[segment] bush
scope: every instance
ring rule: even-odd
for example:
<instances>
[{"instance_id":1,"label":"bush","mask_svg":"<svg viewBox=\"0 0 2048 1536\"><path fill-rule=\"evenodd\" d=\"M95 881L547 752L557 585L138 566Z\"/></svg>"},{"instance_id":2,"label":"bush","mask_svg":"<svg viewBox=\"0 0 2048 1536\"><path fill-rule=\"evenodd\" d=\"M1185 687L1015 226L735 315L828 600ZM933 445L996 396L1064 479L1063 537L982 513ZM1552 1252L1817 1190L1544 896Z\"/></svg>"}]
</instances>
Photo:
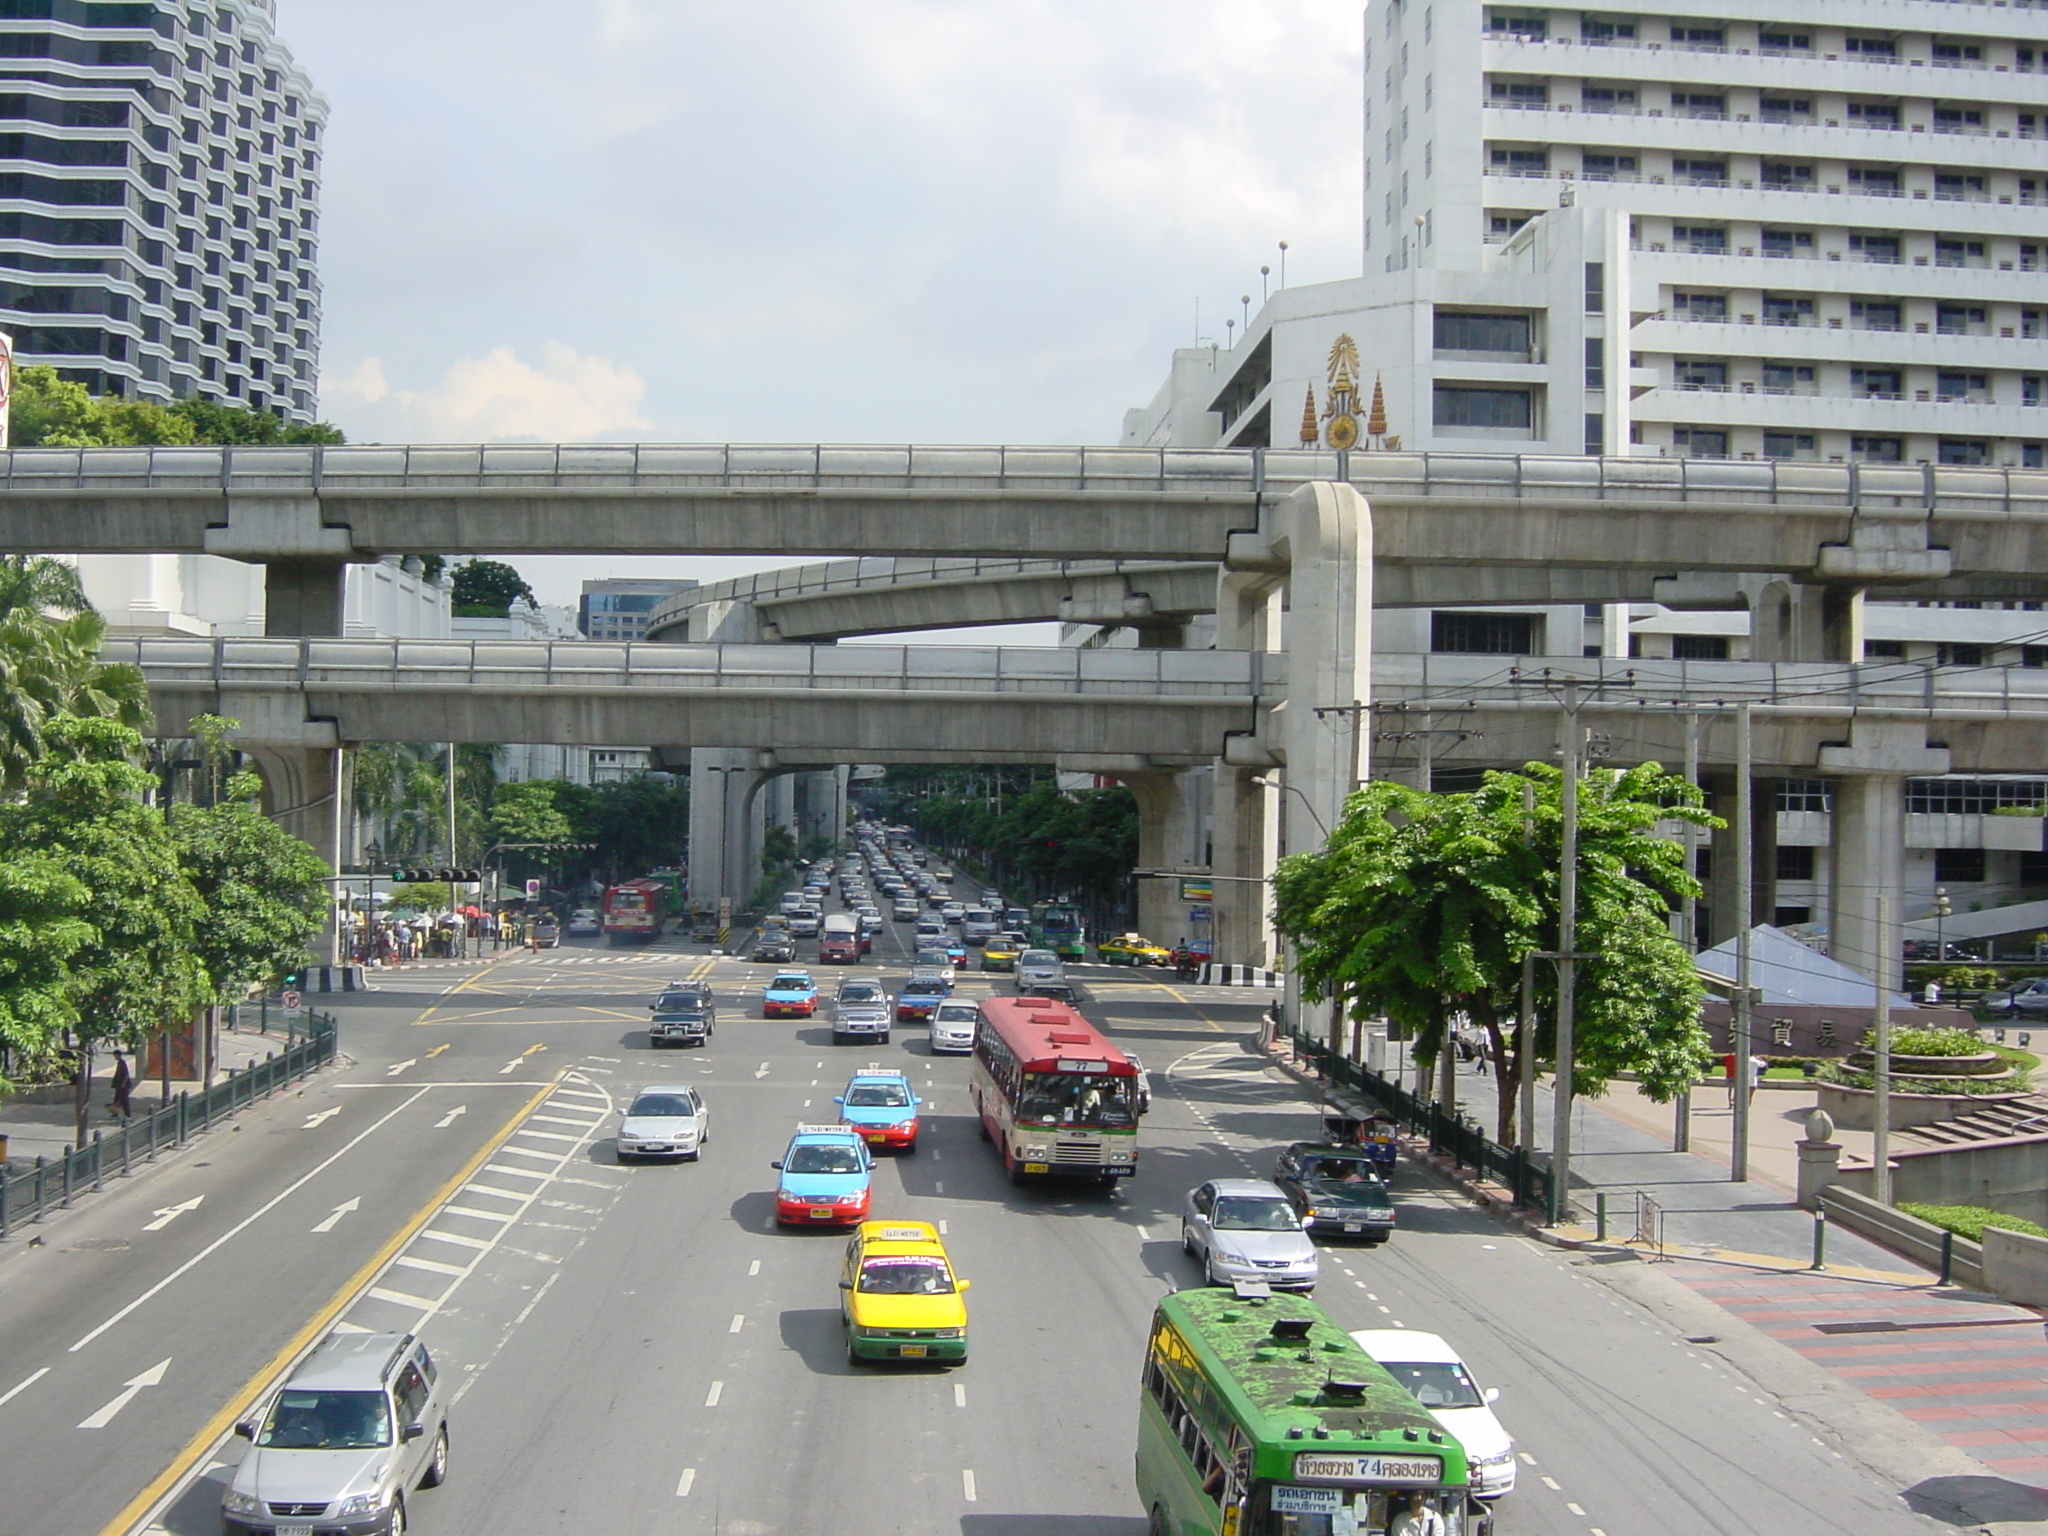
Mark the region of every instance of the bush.
<instances>
[{"instance_id":1,"label":"bush","mask_svg":"<svg viewBox=\"0 0 2048 1536\"><path fill-rule=\"evenodd\" d=\"M2024 1091L2024 1084L2011 1079L1959 1078L1947 1079L1917 1078L1903 1084L1895 1074L1893 1081L1893 1092L1955 1096L1990 1096ZM1874 1074L1830 1062L1817 1073L1819 1080L1864 1089L1874 1089Z\"/></svg>"},{"instance_id":2,"label":"bush","mask_svg":"<svg viewBox=\"0 0 2048 1536\"><path fill-rule=\"evenodd\" d=\"M2048 1238L2048 1228L2023 1218L2015 1217L1974 1206L1948 1206L1901 1202L1897 1208L1910 1215L1973 1241L1981 1242L1986 1228L1994 1227Z\"/></svg>"},{"instance_id":3,"label":"bush","mask_svg":"<svg viewBox=\"0 0 2048 1536\"><path fill-rule=\"evenodd\" d=\"M1894 1056L1967 1056L1983 1054L1987 1048L1974 1032L1953 1028L1894 1028L1891 1033L1890 1049ZM1866 1029L1861 1043L1865 1049L1875 1049L1875 1031Z\"/></svg>"}]
</instances>

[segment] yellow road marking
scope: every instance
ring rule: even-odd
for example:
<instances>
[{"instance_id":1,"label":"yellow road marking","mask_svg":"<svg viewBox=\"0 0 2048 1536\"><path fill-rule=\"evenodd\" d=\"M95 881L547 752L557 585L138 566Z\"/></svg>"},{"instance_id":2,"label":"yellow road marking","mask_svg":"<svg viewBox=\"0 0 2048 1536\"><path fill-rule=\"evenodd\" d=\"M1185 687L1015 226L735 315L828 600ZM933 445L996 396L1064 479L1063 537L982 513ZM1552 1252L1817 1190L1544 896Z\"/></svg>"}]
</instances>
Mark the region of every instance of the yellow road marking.
<instances>
[{"instance_id":1,"label":"yellow road marking","mask_svg":"<svg viewBox=\"0 0 2048 1536\"><path fill-rule=\"evenodd\" d=\"M161 1473L140 1491L102 1531L100 1536L125 1536L219 1439L258 1398L263 1390L314 1344L331 1323L500 1147L509 1139L519 1125L557 1086L558 1080L543 1085L394 1234L265 1365L260 1368L194 1436Z\"/></svg>"},{"instance_id":2,"label":"yellow road marking","mask_svg":"<svg viewBox=\"0 0 2048 1536\"><path fill-rule=\"evenodd\" d=\"M1163 989L1177 1001L1191 1010L1197 1018L1207 1025L1212 1031L1224 1032L1223 1026L1204 1012L1201 1006L1191 1000L1177 987L1170 984L1162 984Z\"/></svg>"},{"instance_id":3,"label":"yellow road marking","mask_svg":"<svg viewBox=\"0 0 2048 1536\"><path fill-rule=\"evenodd\" d=\"M549 1048L544 1044L535 1044L527 1049L526 1051L521 1053L522 1057L529 1056L546 1051Z\"/></svg>"},{"instance_id":4,"label":"yellow road marking","mask_svg":"<svg viewBox=\"0 0 2048 1536\"><path fill-rule=\"evenodd\" d=\"M426 1058L431 1059L445 1052L451 1048L451 1043L443 1043L424 1052Z\"/></svg>"}]
</instances>

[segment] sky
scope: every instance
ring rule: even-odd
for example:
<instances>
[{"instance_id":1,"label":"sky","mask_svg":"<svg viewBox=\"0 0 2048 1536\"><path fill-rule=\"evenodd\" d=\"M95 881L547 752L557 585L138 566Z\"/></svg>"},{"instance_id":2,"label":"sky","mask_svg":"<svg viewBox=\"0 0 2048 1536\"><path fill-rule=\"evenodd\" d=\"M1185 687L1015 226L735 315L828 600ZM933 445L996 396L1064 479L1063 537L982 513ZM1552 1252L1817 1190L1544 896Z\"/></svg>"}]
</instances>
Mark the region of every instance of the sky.
<instances>
[{"instance_id":1,"label":"sky","mask_svg":"<svg viewBox=\"0 0 2048 1536\"><path fill-rule=\"evenodd\" d=\"M1360 0L469 0L278 0L278 31L331 104L323 183L323 414L356 441L664 441L1076 443L1114 441L1125 409L1151 399L1177 346L1224 337L1285 240L1292 284L1358 273ZM546 603L572 603L582 578L610 574L719 576L803 559L781 561L516 560Z\"/></svg>"}]
</instances>

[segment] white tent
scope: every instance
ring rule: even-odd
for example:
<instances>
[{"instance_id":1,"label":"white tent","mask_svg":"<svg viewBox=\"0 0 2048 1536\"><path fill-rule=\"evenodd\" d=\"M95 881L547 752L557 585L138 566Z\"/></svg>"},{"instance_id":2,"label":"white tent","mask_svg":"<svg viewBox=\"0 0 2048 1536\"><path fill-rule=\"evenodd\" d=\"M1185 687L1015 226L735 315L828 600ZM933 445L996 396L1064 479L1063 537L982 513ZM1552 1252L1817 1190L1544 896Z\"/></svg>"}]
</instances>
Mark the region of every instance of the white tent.
<instances>
[{"instance_id":1,"label":"white tent","mask_svg":"<svg viewBox=\"0 0 2048 1536\"><path fill-rule=\"evenodd\" d=\"M1845 1009L1874 1006L1874 980L1817 952L1776 927L1760 923L1751 930L1751 985L1761 990L1760 1005L1805 1005ZM1732 979L1737 974L1736 939L1732 938L1697 955L1695 963L1701 971ZM1896 993L1892 1002L1897 1006L1914 1006L1910 998Z\"/></svg>"}]
</instances>

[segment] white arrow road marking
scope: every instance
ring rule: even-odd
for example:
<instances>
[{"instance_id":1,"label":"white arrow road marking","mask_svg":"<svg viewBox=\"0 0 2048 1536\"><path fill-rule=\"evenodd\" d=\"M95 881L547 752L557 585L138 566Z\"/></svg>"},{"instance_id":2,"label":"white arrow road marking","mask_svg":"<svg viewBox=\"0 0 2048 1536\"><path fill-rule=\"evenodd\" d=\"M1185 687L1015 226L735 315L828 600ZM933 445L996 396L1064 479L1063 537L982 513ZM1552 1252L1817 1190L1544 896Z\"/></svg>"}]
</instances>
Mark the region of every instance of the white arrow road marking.
<instances>
[{"instance_id":1,"label":"white arrow road marking","mask_svg":"<svg viewBox=\"0 0 2048 1536\"><path fill-rule=\"evenodd\" d=\"M337 1206L327 1217L310 1229L311 1233L322 1234L332 1231L344 1215L358 1210L360 1206L360 1197L352 1197L349 1201Z\"/></svg>"},{"instance_id":2,"label":"white arrow road marking","mask_svg":"<svg viewBox=\"0 0 2048 1536\"><path fill-rule=\"evenodd\" d=\"M129 1380L119 1394L77 1426L81 1429L102 1429L135 1398L143 1388L160 1385L171 1360L167 1357L148 1370Z\"/></svg>"},{"instance_id":3,"label":"white arrow road marking","mask_svg":"<svg viewBox=\"0 0 2048 1536\"><path fill-rule=\"evenodd\" d=\"M755 1074L757 1079L766 1077L771 1070L770 1063L764 1062L757 1070Z\"/></svg>"},{"instance_id":4,"label":"white arrow road marking","mask_svg":"<svg viewBox=\"0 0 2048 1536\"><path fill-rule=\"evenodd\" d=\"M526 1058L522 1056L513 1059L500 1069L499 1075L506 1075L520 1068L524 1063Z\"/></svg>"},{"instance_id":5,"label":"white arrow road marking","mask_svg":"<svg viewBox=\"0 0 2048 1536\"><path fill-rule=\"evenodd\" d=\"M458 1105L452 1109L440 1120L435 1124L434 1128L447 1128L460 1116L466 1114L466 1106Z\"/></svg>"},{"instance_id":6,"label":"white arrow road marking","mask_svg":"<svg viewBox=\"0 0 2048 1536\"><path fill-rule=\"evenodd\" d=\"M180 1204L155 1210L151 1213L156 1219L144 1225L141 1230L146 1232L160 1230L166 1227L179 1216L196 1209L202 1204L205 1195L200 1195Z\"/></svg>"},{"instance_id":7,"label":"white arrow road marking","mask_svg":"<svg viewBox=\"0 0 2048 1536\"><path fill-rule=\"evenodd\" d=\"M417 1065L418 1058L410 1058L404 1061L394 1064L387 1069L387 1076L396 1076L413 1066Z\"/></svg>"},{"instance_id":8,"label":"white arrow road marking","mask_svg":"<svg viewBox=\"0 0 2048 1536\"><path fill-rule=\"evenodd\" d=\"M308 1116L302 1128L308 1130L314 1128L340 1113L340 1107L338 1106Z\"/></svg>"}]
</instances>

